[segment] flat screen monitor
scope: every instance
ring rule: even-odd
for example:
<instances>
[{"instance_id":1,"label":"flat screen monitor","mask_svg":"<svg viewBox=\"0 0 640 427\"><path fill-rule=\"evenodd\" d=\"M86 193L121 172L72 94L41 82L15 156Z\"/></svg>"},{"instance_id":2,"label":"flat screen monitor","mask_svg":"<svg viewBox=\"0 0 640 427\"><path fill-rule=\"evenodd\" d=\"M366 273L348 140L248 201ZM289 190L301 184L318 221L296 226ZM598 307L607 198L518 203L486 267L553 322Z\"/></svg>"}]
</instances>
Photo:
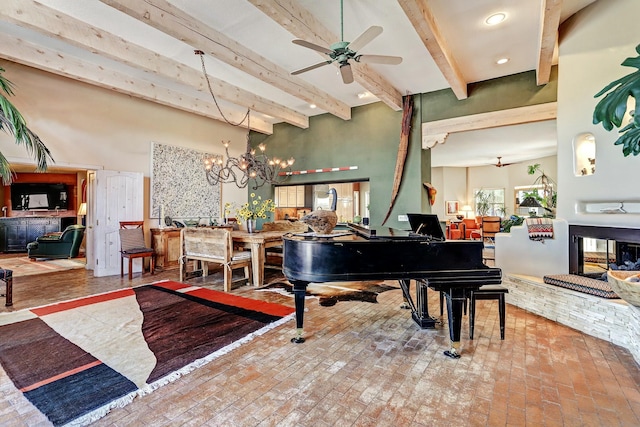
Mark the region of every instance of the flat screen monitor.
<instances>
[{"instance_id":1,"label":"flat screen monitor","mask_svg":"<svg viewBox=\"0 0 640 427\"><path fill-rule=\"evenodd\" d=\"M417 234L429 236L435 240L445 240L445 238L443 230L437 215L435 214L412 214L407 214L412 231Z\"/></svg>"}]
</instances>

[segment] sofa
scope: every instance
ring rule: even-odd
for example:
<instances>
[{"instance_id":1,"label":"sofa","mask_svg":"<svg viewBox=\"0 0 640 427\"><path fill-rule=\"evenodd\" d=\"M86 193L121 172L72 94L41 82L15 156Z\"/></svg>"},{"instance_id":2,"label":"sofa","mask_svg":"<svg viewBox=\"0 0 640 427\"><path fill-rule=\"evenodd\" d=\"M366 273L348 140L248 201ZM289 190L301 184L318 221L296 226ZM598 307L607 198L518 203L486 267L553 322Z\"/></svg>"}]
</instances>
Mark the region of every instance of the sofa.
<instances>
[{"instance_id":1,"label":"sofa","mask_svg":"<svg viewBox=\"0 0 640 427\"><path fill-rule=\"evenodd\" d=\"M84 236L85 226L81 225L69 225L62 233L54 233L40 236L33 242L28 243L27 249L29 259L44 258L73 258L78 256L80 246Z\"/></svg>"}]
</instances>

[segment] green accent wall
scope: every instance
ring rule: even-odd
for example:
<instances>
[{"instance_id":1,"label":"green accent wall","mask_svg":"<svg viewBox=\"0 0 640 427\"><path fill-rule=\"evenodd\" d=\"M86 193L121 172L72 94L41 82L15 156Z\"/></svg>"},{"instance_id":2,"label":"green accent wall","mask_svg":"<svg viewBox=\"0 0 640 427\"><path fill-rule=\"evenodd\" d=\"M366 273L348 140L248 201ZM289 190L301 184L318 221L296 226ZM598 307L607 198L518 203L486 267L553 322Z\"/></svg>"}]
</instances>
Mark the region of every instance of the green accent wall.
<instances>
[{"instance_id":1,"label":"green accent wall","mask_svg":"<svg viewBox=\"0 0 640 427\"><path fill-rule=\"evenodd\" d=\"M379 102L352 109L352 119L346 121L329 114L311 117L309 129L303 129L287 124L275 124L272 136L252 133L251 143L255 148L261 141L267 144L267 156L272 157L294 157L296 161L291 170L305 170L335 167L357 166L358 170L307 174L289 177L286 184L295 185L339 181L370 180L370 225L380 225L389 207L401 128L402 111L394 111L383 103ZM430 180L430 151L421 149L420 95L415 95L413 120L402 185L393 210L385 226L405 229L409 227L408 222L398 222L398 215L410 212L430 212L426 191L421 184ZM255 192L263 197L274 197L273 188L265 186Z\"/></svg>"},{"instance_id":2,"label":"green accent wall","mask_svg":"<svg viewBox=\"0 0 640 427\"><path fill-rule=\"evenodd\" d=\"M251 144L255 147L261 142L267 143L267 156L272 157L296 158L293 171L335 167L358 166L358 170L339 172L317 173L293 176L286 183L292 185L342 181L370 180L371 225L380 225L389 207L401 127L402 111L394 111L383 103L379 102L352 109L352 120L345 121L329 114L310 117L308 130L283 123L274 125L274 132L270 136L252 132ZM422 184L431 181L431 159L430 150L421 150L421 123L431 121L557 101L557 67L553 67L549 83L541 86L536 85L535 71L526 72L487 81L470 84L468 88L469 98L459 101L450 89L414 95L414 113L408 153L403 180L395 206L385 226L405 229L409 227L408 222L398 222L398 215L413 212L430 213L431 209L426 190ZM264 198L274 198L274 192L272 187L263 187L255 191ZM437 196L437 203L442 201L442 196Z\"/></svg>"},{"instance_id":3,"label":"green accent wall","mask_svg":"<svg viewBox=\"0 0 640 427\"><path fill-rule=\"evenodd\" d=\"M530 71L490 80L468 84L468 99L458 100L450 89L427 93L422 95L422 122L427 122L488 112L546 103L557 101L558 68L554 66L551 71L549 84L538 86L536 82L536 71Z\"/></svg>"}]
</instances>

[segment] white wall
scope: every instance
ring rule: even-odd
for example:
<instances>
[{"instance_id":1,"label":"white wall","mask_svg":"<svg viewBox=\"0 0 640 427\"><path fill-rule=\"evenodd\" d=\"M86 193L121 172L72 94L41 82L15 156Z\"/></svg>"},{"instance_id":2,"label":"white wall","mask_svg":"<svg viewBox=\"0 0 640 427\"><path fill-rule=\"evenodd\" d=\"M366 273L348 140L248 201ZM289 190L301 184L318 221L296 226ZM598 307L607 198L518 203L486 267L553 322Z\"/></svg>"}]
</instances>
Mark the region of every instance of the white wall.
<instances>
[{"instance_id":1,"label":"white wall","mask_svg":"<svg viewBox=\"0 0 640 427\"><path fill-rule=\"evenodd\" d=\"M634 156L624 157L620 146L614 146L618 131L607 132L601 125L592 125L594 107L601 98L595 99L594 95L613 81L638 69L619 65L625 58L637 56L635 48L640 42L640 26L637 21L640 14L640 0L600 0L580 12L566 22L562 29L559 47L558 121L558 163L560 167L558 173L559 194L558 216L567 219L569 224L604 225L636 228L640 227L640 214L615 215L598 213L588 214L581 213L581 202L608 202L640 200L637 176L640 165L640 157ZM574 177L572 143L573 138L583 132L592 132L596 138L596 174L582 177Z\"/></svg>"},{"instance_id":2,"label":"white wall","mask_svg":"<svg viewBox=\"0 0 640 427\"><path fill-rule=\"evenodd\" d=\"M38 134L50 151L56 163L51 166L62 166L78 169L102 169L135 172L143 172L145 179L145 218L149 218L149 184L151 165L151 142L180 146L211 153L223 153L222 140L231 140L231 154L236 155L244 150L246 142L246 129L233 127L224 123L61 77L7 61L0 61L0 66L7 71L2 74L15 84L15 95L9 99L22 113L31 129ZM23 146L18 146L8 134L0 131L0 151L12 162L33 164ZM228 201L244 202L247 198L247 189L240 190L233 185L225 185L222 190L223 204Z\"/></svg>"},{"instance_id":3,"label":"white wall","mask_svg":"<svg viewBox=\"0 0 640 427\"><path fill-rule=\"evenodd\" d=\"M437 214L439 219L443 221L452 219L456 216L446 214L445 205L445 201L458 201L460 208L467 203L466 192L467 172L467 168L449 167L432 168L431 177L432 183L438 191L436 195L436 201L432 208L431 212Z\"/></svg>"},{"instance_id":4,"label":"white wall","mask_svg":"<svg viewBox=\"0 0 640 427\"><path fill-rule=\"evenodd\" d=\"M476 167L468 168L467 200L473 205L473 201L474 189L485 188L483 189L503 188L505 192L506 216L514 215L515 205L515 200L514 191L515 187L533 185L535 180L539 174L533 175L527 175L528 166L538 163L545 172L552 180L557 181L557 161L556 156L551 156L502 167L488 166Z\"/></svg>"}]
</instances>

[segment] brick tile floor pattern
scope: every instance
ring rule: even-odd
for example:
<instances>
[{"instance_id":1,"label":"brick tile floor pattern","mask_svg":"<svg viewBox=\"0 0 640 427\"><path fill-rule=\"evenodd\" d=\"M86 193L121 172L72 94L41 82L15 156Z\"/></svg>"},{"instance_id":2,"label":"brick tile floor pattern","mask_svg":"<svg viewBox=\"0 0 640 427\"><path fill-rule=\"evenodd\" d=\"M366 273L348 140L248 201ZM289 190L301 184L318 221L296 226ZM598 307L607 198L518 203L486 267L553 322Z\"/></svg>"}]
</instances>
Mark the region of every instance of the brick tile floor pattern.
<instances>
[{"instance_id":1,"label":"brick tile floor pattern","mask_svg":"<svg viewBox=\"0 0 640 427\"><path fill-rule=\"evenodd\" d=\"M478 301L474 341L468 340L468 319L463 322L462 357L454 361L442 354L449 347L446 323L433 330L422 330L413 323L407 310L400 309L402 295L398 289L379 294L378 303L340 302L332 307L320 307L315 299L308 299L305 320L306 344L292 344L289 339L295 334L293 320L159 389L111 412L92 425L99 426L413 426L455 425L464 426L640 426L640 369L627 350L507 304L506 340L500 341L498 310L496 301ZM48 425L46 421L13 386L2 371L0 378L0 426ZM233 293L293 306L291 297L243 286ZM430 294L430 313L439 313L437 294ZM175 280L174 273L164 273L165 277Z\"/></svg>"}]
</instances>

